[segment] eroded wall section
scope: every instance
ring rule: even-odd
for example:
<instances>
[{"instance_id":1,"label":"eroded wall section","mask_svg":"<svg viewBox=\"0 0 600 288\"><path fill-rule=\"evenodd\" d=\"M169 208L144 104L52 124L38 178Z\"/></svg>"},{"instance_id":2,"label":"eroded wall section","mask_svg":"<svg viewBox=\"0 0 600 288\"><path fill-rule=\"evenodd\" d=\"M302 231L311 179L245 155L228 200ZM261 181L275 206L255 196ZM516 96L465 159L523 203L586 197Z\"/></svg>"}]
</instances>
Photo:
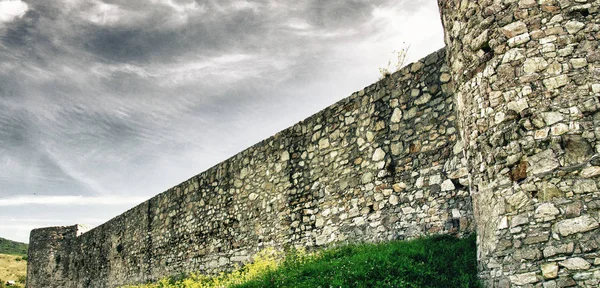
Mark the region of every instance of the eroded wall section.
<instances>
[{"instance_id":1,"label":"eroded wall section","mask_svg":"<svg viewBox=\"0 0 600 288\"><path fill-rule=\"evenodd\" d=\"M445 50L440 50L291 127L151 199L104 224L78 237L59 237L57 232L68 228L50 228L35 230L31 234L28 280L28 287L113 287L123 284L145 282L184 272L212 273L227 270L250 259L253 254L266 247L284 248L291 246L314 247L339 243L363 241L373 242L410 238L425 234L454 233L464 234L472 231L472 210L467 188L467 172L456 124L455 105L451 91L449 69L445 64Z\"/></svg>"}]
</instances>

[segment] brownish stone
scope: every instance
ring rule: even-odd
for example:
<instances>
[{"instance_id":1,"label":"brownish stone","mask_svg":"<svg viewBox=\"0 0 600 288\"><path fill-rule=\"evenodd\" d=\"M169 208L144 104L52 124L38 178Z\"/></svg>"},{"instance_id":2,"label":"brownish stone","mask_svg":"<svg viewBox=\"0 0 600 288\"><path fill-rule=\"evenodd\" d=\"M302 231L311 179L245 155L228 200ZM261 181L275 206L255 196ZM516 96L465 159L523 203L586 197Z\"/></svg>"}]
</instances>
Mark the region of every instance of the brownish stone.
<instances>
[{"instance_id":1,"label":"brownish stone","mask_svg":"<svg viewBox=\"0 0 600 288\"><path fill-rule=\"evenodd\" d=\"M511 180L515 182L523 180L527 178L527 174L528 162L526 161L522 161L518 164L511 170L509 175Z\"/></svg>"}]
</instances>

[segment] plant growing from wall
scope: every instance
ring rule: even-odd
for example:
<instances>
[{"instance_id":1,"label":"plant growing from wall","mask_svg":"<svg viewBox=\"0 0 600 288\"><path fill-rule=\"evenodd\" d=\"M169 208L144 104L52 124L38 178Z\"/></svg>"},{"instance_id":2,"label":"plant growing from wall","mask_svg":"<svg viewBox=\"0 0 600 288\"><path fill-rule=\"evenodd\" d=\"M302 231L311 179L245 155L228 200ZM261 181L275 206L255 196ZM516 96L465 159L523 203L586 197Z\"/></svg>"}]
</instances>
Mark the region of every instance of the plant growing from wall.
<instances>
[{"instance_id":1,"label":"plant growing from wall","mask_svg":"<svg viewBox=\"0 0 600 288\"><path fill-rule=\"evenodd\" d=\"M381 66L379 69L380 74L380 79L382 79L389 76L396 71L397 71L406 65L406 61L407 59L410 46L403 42L402 47L398 50L394 50L392 53L395 59L391 59L387 61L387 66L382 68Z\"/></svg>"}]
</instances>

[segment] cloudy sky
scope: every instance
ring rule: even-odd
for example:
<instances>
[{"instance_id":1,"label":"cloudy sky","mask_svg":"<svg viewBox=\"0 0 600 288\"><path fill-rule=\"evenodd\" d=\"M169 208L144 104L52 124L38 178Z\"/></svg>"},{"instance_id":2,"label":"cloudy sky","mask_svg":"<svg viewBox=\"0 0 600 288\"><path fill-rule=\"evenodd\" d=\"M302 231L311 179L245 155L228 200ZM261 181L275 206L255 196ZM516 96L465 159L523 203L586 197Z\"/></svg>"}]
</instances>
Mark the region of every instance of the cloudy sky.
<instances>
[{"instance_id":1,"label":"cloudy sky","mask_svg":"<svg viewBox=\"0 0 600 288\"><path fill-rule=\"evenodd\" d=\"M81 223L98 225L151 197L328 106L377 80L380 71L393 56L391 52L410 44L409 63L444 46L436 0L226 0L0 0L0 237L27 242L31 228Z\"/></svg>"}]
</instances>

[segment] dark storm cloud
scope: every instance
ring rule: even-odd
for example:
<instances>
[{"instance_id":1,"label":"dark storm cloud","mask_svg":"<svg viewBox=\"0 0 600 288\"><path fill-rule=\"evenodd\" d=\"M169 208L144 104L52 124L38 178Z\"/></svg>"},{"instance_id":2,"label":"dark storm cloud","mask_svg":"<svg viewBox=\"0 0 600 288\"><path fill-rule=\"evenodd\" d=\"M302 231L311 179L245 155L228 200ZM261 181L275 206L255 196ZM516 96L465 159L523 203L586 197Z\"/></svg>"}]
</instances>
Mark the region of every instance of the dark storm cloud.
<instances>
[{"instance_id":1,"label":"dark storm cloud","mask_svg":"<svg viewBox=\"0 0 600 288\"><path fill-rule=\"evenodd\" d=\"M440 25L435 0L409 1L378 0L372 1L291 1L95 0L15 1L12 14L7 16L0 10L0 207L10 207L10 211L25 211L3 226L9 214L0 211L0 236L25 240L28 227L72 224L90 219L95 225L124 210L123 202L131 205L162 191L329 105L376 80L379 68L403 40L417 39L413 45L420 57L441 47ZM432 33L432 39L415 36L404 20L418 22L422 34ZM54 205L70 205L69 212L57 213ZM98 202L109 206L80 208ZM29 204L36 208L19 210Z\"/></svg>"},{"instance_id":2,"label":"dark storm cloud","mask_svg":"<svg viewBox=\"0 0 600 288\"><path fill-rule=\"evenodd\" d=\"M79 52L91 57L97 56L99 61L138 62L156 61L167 62L187 54L215 55L223 52L246 51L259 51L266 48L284 50L297 43L299 39L292 39L287 23L289 19L304 21L314 33L330 33L340 30L369 28L359 25L370 18L370 11L384 1L302 1L286 5L272 1L248 1L228 2L224 1L192 2L179 1L179 10L166 5L151 5L144 1L33 1L29 2L30 9L23 18L10 24L3 41L7 47L15 49L26 47L32 57L64 52Z\"/></svg>"}]
</instances>

